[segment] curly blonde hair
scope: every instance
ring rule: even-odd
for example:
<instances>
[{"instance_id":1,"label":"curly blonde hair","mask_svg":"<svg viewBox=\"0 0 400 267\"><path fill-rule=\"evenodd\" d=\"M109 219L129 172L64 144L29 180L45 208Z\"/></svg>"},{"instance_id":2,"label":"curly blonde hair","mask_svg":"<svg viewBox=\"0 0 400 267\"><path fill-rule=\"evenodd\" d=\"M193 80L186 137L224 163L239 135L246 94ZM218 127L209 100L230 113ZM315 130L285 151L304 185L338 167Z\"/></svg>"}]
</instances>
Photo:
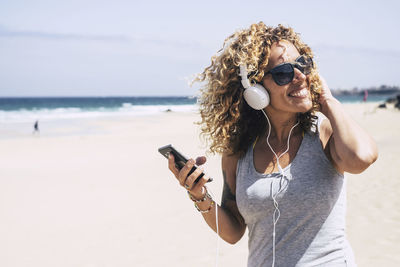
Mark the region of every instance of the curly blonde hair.
<instances>
[{"instance_id":1,"label":"curly blonde hair","mask_svg":"<svg viewBox=\"0 0 400 267\"><path fill-rule=\"evenodd\" d=\"M279 25L275 27L267 27L263 22L251 25L249 29L240 30L225 39L223 48L211 58L211 63L194 81L206 82L200 90L201 95L198 100L200 108L201 121L197 123L201 125L201 136L210 143L209 152L214 153L222 153L244 155L249 145L255 141L257 137L264 133L266 129L265 118L262 113L251 108L243 98L243 90L239 76L239 65L243 64L247 67L250 82L260 83L264 76L264 72L268 64L272 44L284 40L291 42L297 49L301 55L305 54L312 58L313 54L309 46L302 42L298 34L294 32L292 28ZM315 123L316 116L314 114L319 108L318 101L321 83L315 67L307 77L310 85L312 100L312 108L307 112L298 114L301 128L308 132Z\"/></svg>"}]
</instances>

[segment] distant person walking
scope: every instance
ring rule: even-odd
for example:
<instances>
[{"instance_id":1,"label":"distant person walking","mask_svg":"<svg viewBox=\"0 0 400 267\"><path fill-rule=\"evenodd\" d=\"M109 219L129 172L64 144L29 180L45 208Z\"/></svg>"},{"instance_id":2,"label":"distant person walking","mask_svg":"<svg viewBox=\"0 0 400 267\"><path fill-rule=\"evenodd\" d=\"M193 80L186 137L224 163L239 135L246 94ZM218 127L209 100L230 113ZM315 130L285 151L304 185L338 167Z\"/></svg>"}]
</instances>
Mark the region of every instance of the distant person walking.
<instances>
[{"instance_id":1,"label":"distant person walking","mask_svg":"<svg viewBox=\"0 0 400 267\"><path fill-rule=\"evenodd\" d=\"M363 102L366 102L368 97L368 91L366 90L364 90L364 93Z\"/></svg>"},{"instance_id":2,"label":"distant person walking","mask_svg":"<svg viewBox=\"0 0 400 267\"><path fill-rule=\"evenodd\" d=\"M35 133L39 134L40 133L39 128L39 124L37 119L34 124L34 129L33 134L37 134Z\"/></svg>"}]
</instances>

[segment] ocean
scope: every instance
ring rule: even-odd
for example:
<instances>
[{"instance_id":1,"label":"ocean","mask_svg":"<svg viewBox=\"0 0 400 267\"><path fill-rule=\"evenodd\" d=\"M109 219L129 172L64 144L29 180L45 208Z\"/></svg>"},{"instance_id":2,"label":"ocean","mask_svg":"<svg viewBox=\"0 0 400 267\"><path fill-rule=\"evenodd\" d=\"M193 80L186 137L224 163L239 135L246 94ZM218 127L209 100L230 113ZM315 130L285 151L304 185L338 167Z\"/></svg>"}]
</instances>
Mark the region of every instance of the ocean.
<instances>
[{"instance_id":1,"label":"ocean","mask_svg":"<svg viewBox=\"0 0 400 267\"><path fill-rule=\"evenodd\" d=\"M6 123L31 122L36 120L47 121L51 120L70 119L88 118L116 116L138 116L155 114L167 111L182 112L196 111L196 99L192 97L182 97L14 97L0 98L0 123Z\"/></svg>"},{"instance_id":2,"label":"ocean","mask_svg":"<svg viewBox=\"0 0 400 267\"><path fill-rule=\"evenodd\" d=\"M71 119L119 116L139 116L162 113L166 111L183 112L197 111L196 98L192 97L183 96L181 97L6 97L0 98L0 123L31 123L37 120L44 121ZM340 95L336 97L343 103L351 103L362 102L362 96L350 95ZM389 95L370 95L367 102L382 102L391 96Z\"/></svg>"}]
</instances>

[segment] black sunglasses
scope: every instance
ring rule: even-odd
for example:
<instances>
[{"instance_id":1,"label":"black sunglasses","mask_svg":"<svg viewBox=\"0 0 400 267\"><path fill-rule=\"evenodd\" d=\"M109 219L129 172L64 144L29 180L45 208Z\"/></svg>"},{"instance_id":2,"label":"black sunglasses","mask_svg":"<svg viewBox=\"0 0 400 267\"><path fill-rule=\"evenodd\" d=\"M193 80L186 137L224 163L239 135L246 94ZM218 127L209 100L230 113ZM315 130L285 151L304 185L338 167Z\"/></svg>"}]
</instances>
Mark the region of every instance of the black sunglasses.
<instances>
[{"instance_id":1,"label":"black sunglasses","mask_svg":"<svg viewBox=\"0 0 400 267\"><path fill-rule=\"evenodd\" d=\"M304 75L306 75L310 74L313 67L313 62L311 57L308 57L304 55L301 55L296 59L294 63L288 63L290 62L283 63L275 67L266 73L267 76L267 74L271 74L273 79L275 83L281 86L289 83L293 80L294 76L294 68L296 68L301 71Z\"/></svg>"}]
</instances>

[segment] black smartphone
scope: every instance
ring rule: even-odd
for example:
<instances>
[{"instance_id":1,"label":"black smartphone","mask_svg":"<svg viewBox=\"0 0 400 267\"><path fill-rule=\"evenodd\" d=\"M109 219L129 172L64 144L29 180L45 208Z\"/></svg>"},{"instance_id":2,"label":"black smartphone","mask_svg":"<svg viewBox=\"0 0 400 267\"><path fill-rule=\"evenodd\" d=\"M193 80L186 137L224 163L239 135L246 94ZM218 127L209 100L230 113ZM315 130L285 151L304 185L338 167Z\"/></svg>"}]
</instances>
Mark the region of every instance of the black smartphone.
<instances>
[{"instance_id":1,"label":"black smartphone","mask_svg":"<svg viewBox=\"0 0 400 267\"><path fill-rule=\"evenodd\" d=\"M158 150L167 160L170 153L174 156L176 166L179 170L182 169L188 160L183 154L178 151L170 144L159 148ZM204 173L201 173L197 179L196 178L195 183L197 183L204 175ZM188 174L188 176L196 170L197 168L198 167L194 166L193 167ZM206 182L210 182L214 180L210 177L208 181Z\"/></svg>"}]
</instances>

